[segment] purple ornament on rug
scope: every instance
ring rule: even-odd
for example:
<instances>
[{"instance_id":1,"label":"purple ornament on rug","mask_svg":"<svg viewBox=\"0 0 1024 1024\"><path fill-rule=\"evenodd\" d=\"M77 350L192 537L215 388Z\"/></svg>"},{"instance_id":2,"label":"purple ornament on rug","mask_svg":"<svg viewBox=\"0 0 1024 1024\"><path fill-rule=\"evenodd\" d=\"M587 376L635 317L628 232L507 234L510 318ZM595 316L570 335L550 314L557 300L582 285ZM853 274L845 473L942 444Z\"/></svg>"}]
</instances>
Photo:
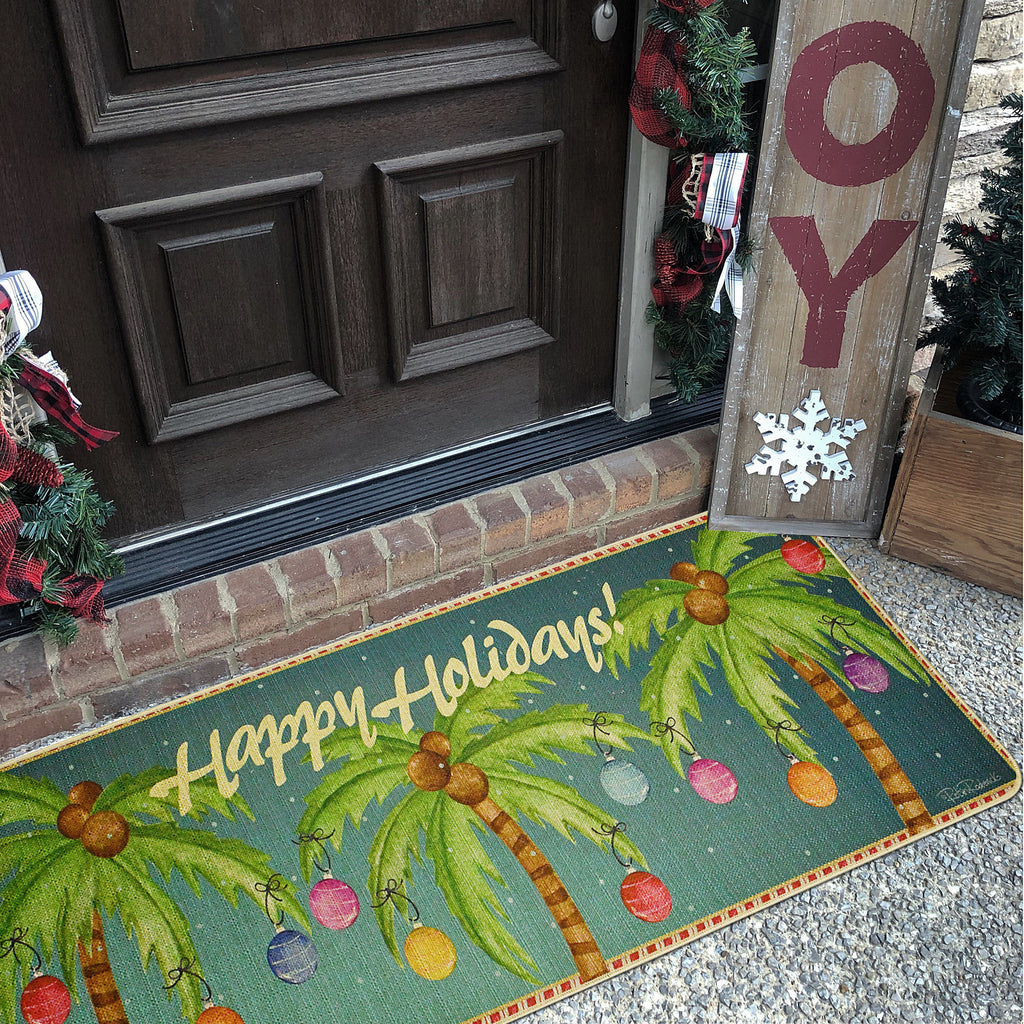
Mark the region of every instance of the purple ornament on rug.
<instances>
[{"instance_id":1,"label":"purple ornament on rug","mask_svg":"<svg viewBox=\"0 0 1024 1024\"><path fill-rule=\"evenodd\" d=\"M842 670L851 684L858 689L870 693L881 693L889 686L889 676L884 664L877 659L867 654L860 652L848 651L842 663Z\"/></svg>"},{"instance_id":2,"label":"purple ornament on rug","mask_svg":"<svg viewBox=\"0 0 1024 1024\"><path fill-rule=\"evenodd\" d=\"M712 803L721 804L727 803L734 799L738 790L737 780L729 768L723 764L712 759L696 756L687 770L687 778L694 791L702 798Z\"/></svg>"}]
</instances>

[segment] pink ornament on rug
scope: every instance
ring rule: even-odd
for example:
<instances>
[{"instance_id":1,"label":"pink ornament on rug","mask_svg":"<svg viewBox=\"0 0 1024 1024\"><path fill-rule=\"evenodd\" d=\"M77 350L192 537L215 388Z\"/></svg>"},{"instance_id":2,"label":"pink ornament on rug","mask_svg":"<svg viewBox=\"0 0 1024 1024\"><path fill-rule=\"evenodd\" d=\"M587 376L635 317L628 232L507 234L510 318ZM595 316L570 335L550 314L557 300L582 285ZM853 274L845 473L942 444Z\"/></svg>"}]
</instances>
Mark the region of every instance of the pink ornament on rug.
<instances>
[{"instance_id":1,"label":"pink ornament on rug","mask_svg":"<svg viewBox=\"0 0 1024 1024\"><path fill-rule=\"evenodd\" d=\"M715 760L694 755L694 759L687 769L687 778L691 786L700 797L715 804L724 804L733 800L738 792L738 784L736 778L728 767Z\"/></svg>"},{"instance_id":2,"label":"pink ornament on rug","mask_svg":"<svg viewBox=\"0 0 1024 1024\"><path fill-rule=\"evenodd\" d=\"M310 909L317 921L324 926L336 930L344 930L353 924L358 916L360 908L358 897L354 890L347 883L327 875L316 883L310 891L309 897Z\"/></svg>"}]
</instances>

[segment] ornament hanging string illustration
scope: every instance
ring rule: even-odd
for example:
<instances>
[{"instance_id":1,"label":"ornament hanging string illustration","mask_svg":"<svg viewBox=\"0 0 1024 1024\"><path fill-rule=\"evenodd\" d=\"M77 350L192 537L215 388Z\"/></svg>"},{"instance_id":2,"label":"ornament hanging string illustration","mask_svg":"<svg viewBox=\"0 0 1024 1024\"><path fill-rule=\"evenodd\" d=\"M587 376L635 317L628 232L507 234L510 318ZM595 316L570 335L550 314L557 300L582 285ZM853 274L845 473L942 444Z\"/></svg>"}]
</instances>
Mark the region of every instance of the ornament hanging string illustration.
<instances>
[{"instance_id":1,"label":"ornament hanging string illustration","mask_svg":"<svg viewBox=\"0 0 1024 1024\"><path fill-rule=\"evenodd\" d=\"M446 978L454 971L457 961L456 950L450 938L438 928L424 926L421 921L419 909L403 890L399 881L392 878L377 893L379 902L370 905L377 910L389 901L393 903L398 896L405 902L404 914L413 926L407 937L403 946L406 959L413 971L425 979L438 981ZM413 916L409 914L410 908Z\"/></svg>"},{"instance_id":2,"label":"ornament hanging string illustration","mask_svg":"<svg viewBox=\"0 0 1024 1024\"><path fill-rule=\"evenodd\" d=\"M605 824L592 830L597 834L608 838L611 852L617 861L627 872L620 886L620 897L626 909L634 916L641 920L652 923L663 921L672 911L672 899L669 890L657 876L646 870L629 870L634 867L632 859L623 860L614 846L616 835L626 832L626 824L620 821L613 825Z\"/></svg>"},{"instance_id":3,"label":"ornament hanging string illustration","mask_svg":"<svg viewBox=\"0 0 1024 1024\"><path fill-rule=\"evenodd\" d=\"M319 955L311 938L300 931L283 928L284 912L283 908L275 905L276 915L272 911L272 902L277 905L284 902L278 894L285 886L283 876L275 872L266 883L256 883L254 889L264 896L264 909L276 932L268 946L267 953L268 964L273 974L281 980L291 984L300 984L308 980L315 974L319 964Z\"/></svg>"},{"instance_id":4,"label":"ornament hanging string illustration","mask_svg":"<svg viewBox=\"0 0 1024 1024\"><path fill-rule=\"evenodd\" d=\"M25 930L19 927L14 929L10 937L0 941L0 960L11 954L21 967L20 948L31 952L33 959L31 971L33 977L23 989L20 1004L22 1015L29 1024L62 1024L70 1014L71 998L68 988L59 978L42 974L42 960L36 948L25 940Z\"/></svg>"},{"instance_id":5,"label":"ornament hanging string illustration","mask_svg":"<svg viewBox=\"0 0 1024 1024\"><path fill-rule=\"evenodd\" d=\"M320 827L311 832L302 834L292 843L298 846L308 843L314 844L320 852L312 857L313 865L321 874L321 879L312 886L309 895L310 910L321 925L334 930L344 930L353 924L358 916L360 908L358 897L352 887L342 880L334 878L331 872L331 861L326 842L334 836L334 830L326 832Z\"/></svg>"},{"instance_id":6,"label":"ornament hanging string illustration","mask_svg":"<svg viewBox=\"0 0 1024 1024\"><path fill-rule=\"evenodd\" d=\"M585 724L592 727L594 745L605 758L605 763L602 767L599 776L602 787L611 799L628 806L637 806L645 800L650 790L650 784L644 772L630 761L616 759L612 752L614 748L610 745L605 749L598 739L598 734L609 736L608 731L604 728L609 722L607 716L598 712L593 718L584 719Z\"/></svg>"},{"instance_id":7,"label":"ornament hanging string illustration","mask_svg":"<svg viewBox=\"0 0 1024 1024\"><path fill-rule=\"evenodd\" d=\"M203 991L202 1003L203 1009L196 1020L196 1024L245 1024L243 1018L232 1009L214 1004L212 990L202 975L193 969L193 961L186 957L182 957L178 966L168 971L168 983L163 987L168 991L172 990L187 976L199 982Z\"/></svg>"},{"instance_id":8,"label":"ornament hanging string illustration","mask_svg":"<svg viewBox=\"0 0 1024 1024\"><path fill-rule=\"evenodd\" d=\"M842 670L848 681L859 690L870 693L881 693L887 689L890 681L888 672L884 664L870 654L852 649L849 645L840 643L835 636L835 628L840 628L845 636L853 643L853 638L846 628L854 624L835 616L822 615L821 621L829 627L830 638L844 653Z\"/></svg>"},{"instance_id":9,"label":"ornament hanging string illustration","mask_svg":"<svg viewBox=\"0 0 1024 1024\"><path fill-rule=\"evenodd\" d=\"M670 716L664 722L656 721L651 723L653 736L658 739L668 736L677 743L692 760L686 771L687 780L698 796L711 803L722 804L732 802L738 791L738 782L730 769L719 761L701 756L694 747L687 744L675 718Z\"/></svg>"},{"instance_id":10,"label":"ornament hanging string illustration","mask_svg":"<svg viewBox=\"0 0 1024 1024\"><path fill-rule=\"evenodd\" d=\"M774 730L776 748L789 763L787 782L794 795L804 803L810 806L823 808L831 805L837 799L838 789L834 779L827 769L815 762L800 760L791 752L783 748L779 740L781 731L800 732L800 727L787 719L777 722L768 719L767 725Z\"/></svg>"}]
</instances>

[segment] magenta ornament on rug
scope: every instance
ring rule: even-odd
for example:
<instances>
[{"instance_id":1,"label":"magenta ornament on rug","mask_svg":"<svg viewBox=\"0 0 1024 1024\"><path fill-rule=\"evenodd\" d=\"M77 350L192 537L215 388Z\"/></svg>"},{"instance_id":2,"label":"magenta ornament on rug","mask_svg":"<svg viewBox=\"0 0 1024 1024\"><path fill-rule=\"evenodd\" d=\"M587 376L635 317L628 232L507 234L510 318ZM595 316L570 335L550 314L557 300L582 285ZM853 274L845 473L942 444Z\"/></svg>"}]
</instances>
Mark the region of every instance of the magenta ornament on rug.
<instances>
[{"instance_id":1,"label":"magenta ornament on rug","mask_svg":"<svg viewBox=\"0 0 1024 1024\"><path fill-rule=\"evenodd\" d=\"M698 796L711 803L724 804L733 800L738 792L738 782L729 768L720 762L694 754L694 758L687 770L687 779Z\"/></svg>"},{"instance_id":2,"label":"magenta ornament on rug","mask_svg":"<svg viewBox=\"0 0 1024 1024\"><path fill-rule=\"evenodd\" d=\"M344 930L353 924L358 916L360 908L358 897L354 890L346 882L327 876L318 881L312 888L309 895L310 910L321 925L334 930Z\"/></svg>"}]
</instances>

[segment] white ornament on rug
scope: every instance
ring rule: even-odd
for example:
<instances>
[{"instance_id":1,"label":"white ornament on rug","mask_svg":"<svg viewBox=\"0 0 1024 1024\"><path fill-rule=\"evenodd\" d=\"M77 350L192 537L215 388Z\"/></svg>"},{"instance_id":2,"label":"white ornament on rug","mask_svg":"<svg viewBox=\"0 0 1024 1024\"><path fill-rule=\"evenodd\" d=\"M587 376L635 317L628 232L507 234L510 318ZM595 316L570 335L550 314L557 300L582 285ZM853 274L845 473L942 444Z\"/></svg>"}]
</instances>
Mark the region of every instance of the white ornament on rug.
<instances>
[{"instance_id":1,"label":"white ornament on rug","mask_svg":"<svg viewBox=\"0 0 1024 1024\"><path fill-rule=\"evenodd\" d=\"M793 417L800 423L790 429L788 415L756 413L753 417L765 443L745 466L748 474L780 476L791 501L798 502L819 479L850 480L856 475L844 449L867 426L863 420L832 418L829 431L821 431L815 426L821 419L830 418L819 390L812 390L793 412ZM821 466L818 478L810 471L813 466ZM775 441L782 442L778 448L769 447ZM839 449L834 452L828 451L833 444ZM794 468L784 472L786 464Z\"/></svg>"}]
</instances>

